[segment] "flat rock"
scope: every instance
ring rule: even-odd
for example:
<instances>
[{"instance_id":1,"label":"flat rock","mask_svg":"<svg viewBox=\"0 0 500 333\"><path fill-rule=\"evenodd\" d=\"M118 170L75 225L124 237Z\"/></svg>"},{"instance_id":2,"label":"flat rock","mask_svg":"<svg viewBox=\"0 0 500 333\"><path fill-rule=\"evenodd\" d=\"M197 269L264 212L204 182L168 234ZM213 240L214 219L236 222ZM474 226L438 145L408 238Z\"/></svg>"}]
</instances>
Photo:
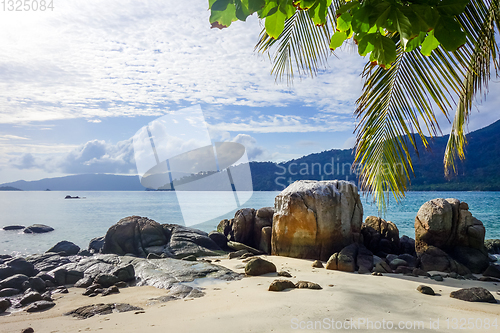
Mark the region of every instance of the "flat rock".
<instances>
[{"instance_id":1,"label":"flat rock","mask_svg":"<svg viewBox=\"0 0 500 333\"><path fill-rule=\"evenodd\" d=\"M461 289L450 293L450 297L465 301L472 302L482 302L497 303L497 302L493 295L489 291L484 288L480 287L472 287L474 288Z\"/></svg>"},{"instance_id":2,"label":"flat rock","mask_svg":"<svg viewBox=\"0 0 500 333\"><path fill-rule=\"evenodd\" d=\"M144 310L142 308L123 303L115 303L117 304L112 303L106 304L101 303L99 304L95 304L81 307L64 314L69 315L76 317L80 319L86 319L91 317L95 315L101 315L110 314L115 311L117 312L140 311Z\"/></svg>"},{"instance_id":3,"label":"flat rock","mask_svg":"<svg viewBox=\"0 0 500 333\"><path fill-rule=\"evenodd\" d=\"M16 230L25 229L25 226L19 225L12 225L8 226L4 226L2 229L6 231Z\"/></svg>"},{"instance_id":4,"label":"flat rock","mask_svg":"<svg viewBox=\"0 0 500 333\"><path fill-rule=\"evenodd\" d=\"M55 304L54 302L46 301L40 300L42 301L38 301L31 304L24 310L27 312L38 312L46 310L51 308L55 306Z\"/></svg>"}]
</instances>

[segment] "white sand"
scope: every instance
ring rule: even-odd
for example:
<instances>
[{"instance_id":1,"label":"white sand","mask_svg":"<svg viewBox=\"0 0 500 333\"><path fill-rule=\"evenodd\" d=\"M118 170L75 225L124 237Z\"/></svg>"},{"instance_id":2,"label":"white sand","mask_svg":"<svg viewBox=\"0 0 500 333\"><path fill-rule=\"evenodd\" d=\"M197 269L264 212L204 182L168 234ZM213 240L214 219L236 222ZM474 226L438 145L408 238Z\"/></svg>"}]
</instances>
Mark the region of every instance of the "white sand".
<instances>
[{"instance_id":1,"label":"white sand","mask_svg":"<svg viewBox=\"0 0 500 333\"><path fill-rule=\"evenodd\" d=\"M239 281L224 282L202 286L206 294L203 298L147 305L150 298L168 294L168 291L147 287L122 288L120 294L90 298L82 295L83 289L71 288L69 294L57 296L55 307L45 312L29 314L21 311L8 316L0 316L0 332L21 332L22 328L32 327L36 333L75 332L218 332L290 332L349 331L350 329L335 330L327 326L334 321L348 328L352 321L360 332L387 331L392 322L394 332L400 332L399 325L415 326L421 320L425 326L421 332L499 332L500 326L479 330L476 325L500 321L500 304L466 302L450 298L449 293L457 289L478 286L488 289L499 300L500 296L496 293L500 286L490 282L464 281L447 278L443 283L428 279L389 274L381 277L313 268L310 261L283 257L267 256L268 260L274 262L279 270L284 269L293 275L292 281L304 280L319 283L323 290L294 289L281 292L268 292L268 286L277 276L273 274L257 277L246 277ZM97 316L84 320L63 316L63 313L83 305L120 302L143 307L146 313L138 314L131 312ZM221 264L238 272L243 272L241 261L223 259ZM439 296L427 296L415 290L420 283L431 286ZM467 325L471 324L471 329L460 329L460 320ZM373 322L370 326L361 324L362 317ZM295 329L315 324L317 329ZM439 318L439 327L430 328L430 319L436 326ZM379 325L385 325L386 329L375 330Z\"/></svg>"}]
</instances>

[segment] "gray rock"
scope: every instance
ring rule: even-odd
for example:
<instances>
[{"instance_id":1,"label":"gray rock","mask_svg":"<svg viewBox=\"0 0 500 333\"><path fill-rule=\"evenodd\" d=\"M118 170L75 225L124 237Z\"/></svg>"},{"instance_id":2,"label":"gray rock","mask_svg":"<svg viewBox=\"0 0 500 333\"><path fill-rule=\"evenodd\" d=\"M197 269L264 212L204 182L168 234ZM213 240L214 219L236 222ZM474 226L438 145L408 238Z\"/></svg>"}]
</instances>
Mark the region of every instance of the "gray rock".
<instances>
[{"instance_id":1,"label":"gray rock","mask_svg":"<svg viewBox=\"0 0 500 333\"><path fill-rule=\"evenodd\" d=\"M300 180L290 185L275 198L275 211L273 217L271 249L273 255L277 255L309 259L328 260L332 253L338 252L348 245L359 240L363 211L362 204L356 186L346 181L316 181Z\"/></svg>"},{"instance_id":2,"label":"gray rock","mask_svg":"<svg viewBox=\"0 0 500 333\"><path fill-rule=\"evenodd\" d=\"M236 251L245 250L248 252L258 255L261 254L263 254L262 251L256 249L252 247L246 245L242 243L232 241L228 241L227 246L231 249Z\"/></svg>"},{"instance_id":3,"label":"gray rock","mask_svg":"<svg viewBox=\"0 0 500 333\"><path fill-rule=\"evenodd\" d=\"M127 282L136 280L135 279L135 270L133 265L132 264L128 264L128 265L121 267L118 268L112 271L111 274L116 276L119 280L120 281Z\"/></svg>"},{"instance_id":4,"label":"gray rock","mask_svg":"<svg viewBox=\"0 0 500 333\"><path fill-rule=\"evenodd\" d=\"M27 276L31 276L35 275L35 270L33 264L27 261L23 258L14 258L4 262L4 264L0 265L0 279L4 279L10 276L17 274L22 274Z\"/></svg>"},{"instance_id":5,"label":"gray rock","mask_svg":"<svg viewBox=\"0 0 500 333\"><path fill-rule=\"evenodd\" d=\"M208 234L200 230L177 225L163 225L164 227L168 226L171 231L171 235L167 250L171 253L173 258L180 259L192 255L197 257L208 256L215 256L223 253L221 249L208 235Z\"/></svg>"},{"instance_id":6,"label":"gray rock","mask_svg":"<svg viewBox=\"0 0 500 333\"><path fill-rule=\"evenodd\" d=\"M249 253L248 251L243 249L244 250L239 250L234 252L230 252L228 255L228 259L240 258L242 256Z\"/></svg>"},{"instance_id":7,"label":"gray rock","mask_svg":"<svg viewBox=\"0 0 500 333\"><path fill-rule=\"evenodd\" d=\"M21 293L21 290L13 288L5 288L0 290L0 297L8 297L16 295Z\"/></svg>"},{"instance_id":8,"label":"gray rock","mask_svg":"<svg viewBox=\"0 0 500 333\"><path fill-rule=\"evenodd\" d=\"M417 290L423 294L430 295L435 295L435 294L434 290L430 287L425 285L419 285L417 288Z\"/></svg>"},{"instance_id":9,"label":"gray rock","mask_svg":"<svg viewBox=\"0 0 500 333\"><path fill-rule=\"evenodd\" d=\"M80 251L80 247L73 243L68 241L61 241L45 252L47 252L58 253L65 256L76 255Z\"/></svg>"},{"instance_id":10,"label":"gray rock","mask_svg":"<svg viewBox=\"0 0 500 333\"><path fill-rule=\"evenodd\" d=\"M167 296L161 296L156 298L152 298L153 301L166 302L182 299L189 298L197 298L201 297L205 294L198 289L182 284L177 284L170 288Z\"/></svg>"},{"instance_id":11,"label":"gray rock","mask_svg":"<svg viewBox=\"0 0 500 333\"><path fill-rule=\"evenodd\" d=\"M105 296L116 293L119 293L119 290L117 286L112 286L108 288L107 288L102 292L102 296Z\"/></svg>"},{"instance_id":12,"label":"gray rock","mask_svg":"<svg viewBox=\"0 0 500 333\"><path fill-rule=\"evenodd\" d=\"M8 299L0 299L0 313L2 313L6 311L11 305L11 301Z\"/></svg>"},{"instance_id":13,"label":"gray rock","mask_svg":"<svg viewBox=\"0 0 500 333\"><path fill-rule=\"evenodd\" d=\"M271 291L282 291L286 289L292 289L296 288L295 284L292 281L284 279L275 279L270 285L268 290Z\"/></svg>"},{"instance_id":14,"label":"gray rock","mask_svg":"<svg viewBox=\"0 0 500 333\"><path fill-rule=\"evenodd\" d=\"M398 256L398 258L404 260L406 263L407 261L407 266L410 267L414 268L417 267L417 258L409 254L402 254Z\"/></svg>"},{"instance_id":15,"label":"gray rock","mask_svg":"<svg viewBox=\"0 0 500 333\"><path fill-rule=\"evenodd\" d=\"M264 226L266 227L262 227L260 241L258 245L258 249L263 252L267 254L271 254L271 249L272 231L272 227L270 226Z\"/></svg>"},{"instance_id":16,"label":"gray rock","mask_svg":"<svg viewBox=\"0 0 500 333\"><path fill-rule=\"evenodd\" d=\"M391 268L391 269L395 270L400 266L404 266L408 267L409 266L407 262L406 261L402 259L397 258L393 260L389 263L389 265Z\"/></svg>"},{"instance_id":17,"label":"gray rock","mask_svg":"<svg viewBox=\"0 0 500 333\"><path fill-rule=\"evenodd\" d=\"M193 255L189 255L189 256L183 258L180 260L193 261L197 261L197 257Z\"/></svg>"},{"instance_id":18,"label":"gray rock","mask_svg":"<svg viewBox=\"0 0 500 333\"><path fill-rule=\"evenodd\" d=\"M43 280L39 277L31 277L30 279L29 277L30 288L39 292L41 292L45 291L46 287L46 284L44 280Z\"/></svg>"},{"instance_id":19,"label":"gray rock","mask_svg":"<svg viewBox=\"0 0 500 333\"><path fill-rule=\"evenodd\" d=\"M483 273L484 276L494 277L496 278L500 278L500 264L492 264L488 266L488 267Z\"/></svg>"},{"instance_id":20,"label":"gray rock","mask_svg":"<svg viewBox=\"0 0 500 333\"><path fill-rule=\"evenodd\" d=\"M385 261L381 261L375 266L374 271L374 272L381 273L393 273L393 271L389 265Z\"/></svg>"},{"instance_id":21,"label":"gray rock","mask_svg":"<svg viewBox=\"0 0 500 333\"><path fill-rule=\"evenodd\" d=\"M34 265L35 270L42 272L46 272L51 271L66 264L70 263L77 260L77 258L60 256L59 254L53 253L46 253L44 254L28 256L25 260Z\"/></svg>"},{"instance_id":22,"label":"gray rock","mask_svg":"<svg viewBox=\"0 0 500 333\"><path fill-rule=\"evenodd\" d=\"M105 288L111 287L111 286L120 281L120 280L117 276L110 274L100 274L95 278L94 283L97 284L98 284L104 287Z\"/></svg>"},{"instance_id":23,"label":"gray rock","mask_svg":"<svg viewBox=\"0 0 500 333\"><path fill-rule=\"evenodd\" d=\"M434 275L433 274L430 278L436 281L440 282L444 281L444 279L442 275L438 274Z\"/></svg>"},{"instance_id":24,"label":"gray rock","mask_svg":"<svg viewBox=\"0 0 500 333\"><path fill-rule=\"evenodd\" d=\"M17 274L0 281L0 289L8 288L12 288L16 289L23 290L23 283L28 281L28 276L21 274Z\"/></svg>"},{"instance_id":25,"label":"gray rock","mask_svg":"<svg viewBox=\"0 0 500 333\"><path fill-rule=\"evenodd\" d=\"M91 239L90 243L89 241L88 251L92 253L101 253L104 246L105 236L101 236L103 237L98 237Z\"/></svg>"},{"instance_id":26,"label":"gray rock","mask_svg":"<svg viewBox=\"0 0 500 333\"><path fill-rule=\"evenodd\" d=\"M42 297L40 293L36 292L31 292L27 294L20 299L19 303L24 306L31 303L42 300Z\"/></svg>"},{"instance_id":27,"label":"gray rock","mask_svg":"<svg viewBox=\"0 0 500 333\"><path fill-rule=\"evenodd\" d=\"M32 225L27 227L22 231L25 233L45 233L50 232L54 230L52 227L46 225L40 224L34 224Z\"/></svg>"},{"instance_id":28,"label":"gray rock","mask_svg":"<svg viewBox=\"0 0 500 333\"><path fill-rule=\"evenodd\" d=\"M228 239L227 238L224 234L216 231L213 231L208 234L208 237L223 250L226 251L230 249L227 246Z\"/></svg>"},{"instance_id":29,"label":"gray rock","mask_svg":"<svg viewBox=\"0 0 500 333\"><path fill-rule=\"evenodd\" d=\"M276 267L273 263L268 261L261 258L254 258L247 263L245 267L245 274L251 276L257 276L269 273L277 272Z\"/></svg>"},{"instance_id":30,"label":"gray rock","mask_svg":"<svg viewBox=\"0 0 500 333\"><path fill-rule=\"evenodd\" d=\"M25 227L26 226L18 225L9 225L11 226L6 226L2 228L2 229L6 231L17 230L24 229Z\"/></svg>"},{"instance_id":31,"label":"gray rock","mask_svg":"<svg viewBox=\"0 0 500 333\"><path fill-rule=\"evenodd\" d=\"M85 277L84 277L76 282L74 285L74 287L81 288L86 288L90 287L93 283L93 279L89 276Z\"/></svg>"},{"instance_id":32,"label":"gray rock","mask_svg":"<svg viewBox=\"0 0 500 333\"><path fill-rule=\"evenodd\" d=\"M64 314L69 315L76 317L80 319L86 319L91 317L95 315L103 315L110 314L114 311L120 312L137 311L142 311L142 308L123 303L115 303L105 304L99 303L101 304L95 304L81 307Z\"/></svg>"},{"instance_id":33,"label":"gray rock","mask_svg":"<svg viewBox=\"0 0 500 333\"><path fill-rule=\"evenodd\" d=\"M26 308L26 312L38 312L46 310L51 308L55 306L55 303L53 302L45 301L41 300L43 301L38 301L30 305Z\"/></svg>"},{"instance_id":34,"label":"gray rock","mask_svg":"<svg viewBox=\"0 0 500 333\"><path fill-rule=\"evenodd\" d=\"M465 301L474 302L482 302L497 303L497 302L493 295L489 291L484 288L480 287L472 287L474 288L461 289L450 293L450 297Z\"/></svg>"},{"instance_id":35,"label":"gray rock","mask_svg":"<svg viewBox=\"0 0 500 333\"><path fill-rule=\"evenodd\" d=\"M400 239L400 246L399 253L404 254L409 254L413 256L416 256L415 245L415 240L412 238L405 235L403 235Z\"/></svg>"},{"instance_id":36,"label":"gray rock","mask_svg":"<svg viewBox=\"0 0 500 333\"><path fill-rule=\"evenodd\" d=\"M362 274L366 274L371 272L373 268L374 264L373 255L371 251L361 244L358 249L358 251L356 259L356 264L358 271L358 273Z\"/></svg>"}]
</instances>

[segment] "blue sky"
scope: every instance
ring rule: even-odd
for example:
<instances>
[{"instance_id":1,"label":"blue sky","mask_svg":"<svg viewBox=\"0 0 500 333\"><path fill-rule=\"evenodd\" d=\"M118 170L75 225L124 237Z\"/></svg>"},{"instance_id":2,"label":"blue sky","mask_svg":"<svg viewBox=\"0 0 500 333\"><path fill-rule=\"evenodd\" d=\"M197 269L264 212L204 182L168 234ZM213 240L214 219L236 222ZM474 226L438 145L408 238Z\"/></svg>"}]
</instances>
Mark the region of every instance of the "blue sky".
<instances>
[{"instance_id":1,"label":"blue sky","mask_svg":"<svg viewBox=\"0 0 500 333\"><path fill-rule=\"evenodd\" d=\"M196 0L172 1L136 1L54 0L54 11L36 12L0 12L0 164L0 184L21 179L30 180L79 173L135 173L132 138L141 127L163 115L191 105L201 105L213 141L236 141L246 146L249 160L268 161L281 161L333 148L348 148L353 146L355 121L352 114L362 86L361 73L365 60L351 50L342 50L329 60L328 67L315 78L296 79L292 87L277 82L270 73L271 63L268 56L255 53L254 48L262 26L256 17L250 17L247 22L236 22L227 30L210 29L208 1ZM500 118L497 108L500 97L500 84L492 82L488 98L471 117L470 130L481 128ZM441 121L443 133L450 129L446 121Z\"/></svg>"}]
</instances>

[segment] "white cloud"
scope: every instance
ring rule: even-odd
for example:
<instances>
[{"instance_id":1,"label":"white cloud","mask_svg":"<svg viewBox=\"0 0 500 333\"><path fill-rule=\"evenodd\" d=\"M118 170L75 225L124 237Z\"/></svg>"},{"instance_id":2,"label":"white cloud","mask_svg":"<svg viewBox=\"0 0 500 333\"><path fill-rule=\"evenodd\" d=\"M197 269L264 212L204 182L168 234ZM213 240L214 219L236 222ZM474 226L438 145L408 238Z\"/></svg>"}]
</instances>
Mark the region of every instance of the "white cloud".
<instances>
[{"instance_id":1,"label":"white cloud","mask_svg":"<svg viewBox=\"0 0 500 333\"><path fill-rule=\"evenodd\" d=\"M13 135L0 135L0 140L29 140L29 138Z\"/></svg>"},{"instance_id":2,"label":"white cloud","mask_svg":"<svg viewBox=\"0 0 500 333\"><path fill-rule=\"evenodd\" d=\"M61 154L39 155L29 152L17 157L11 158L10 164L18 169L39 169L53 173L77 174L92 173L121 173L125 174L132 173L136 173L135 163L133 155L132 138L112 145L101 140L93 140L72 149Z\"/></svg>"},{"instance_id":3,"label":"white cloud","mask_svg":"<svg viewBox=\"0 0 500 333\"><path fill-rule=\"evenodd\" d=\"M347 56L331 60L332 67L315 79L296 80L292 88L277 84L269 73L271 66L266 57L256 56L253 50L261 28L256 17L251 17L245 22L235 22L228 30L209 29L207 3L198 0L172 1L122 1L73 0L58 3L54 11L20 16L5 12L0 23L2 48L0 52L0 88L10 93L0 96L0 123L21 123L83 117L95 122L95 118L142 115L161 115L179 103L206 103L215 105L284 106L297 102L315 106L326 112L352 113L352 103L360 91L361 81L358 75L364 61L359 57Z\"/></svg>"}]
</instances>

